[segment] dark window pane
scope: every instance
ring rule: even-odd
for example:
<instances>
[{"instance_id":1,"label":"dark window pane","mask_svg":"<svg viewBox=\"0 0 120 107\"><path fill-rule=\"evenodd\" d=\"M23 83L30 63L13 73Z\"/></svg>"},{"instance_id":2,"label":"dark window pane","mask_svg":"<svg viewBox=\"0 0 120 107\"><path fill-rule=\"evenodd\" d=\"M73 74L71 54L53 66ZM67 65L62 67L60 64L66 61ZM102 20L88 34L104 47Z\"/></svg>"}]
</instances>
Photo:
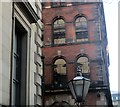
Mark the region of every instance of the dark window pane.
<instances>
[{"instance_id":1,"label":"dark window pane","mask_svg":"<svg viewBox=\"0 0 120 107\"><path fill-rule=\"evenodd\" d=\"M58 0L51 0L51 5L52 7L56 7L58 2Z\"/></svg>"},{"instance_id":2,"label":"dark window pane","mask_svg":"<svg viewBox=\"0 0 120 107\"><path fill-rule=\"evenodd\" d=\"M66 2L60 2L61 7L62 6L65 6L66 4Z\"/></svg>"},{"instance_id":3,"label":"dark window pane","mask_svg":"<svg viewBox=\"0 0 120 107\"><path fill-rule=\"evenodd\" d=\"M87 31L82 31L80 32L76 32L76 37L77 39L81 39L88 38Z\"/></svg>"},{"instance_id":4,"label":"dark window pane","mask_svg":"<svg viewBox=\"0 0 120 107\"><path fill-rule=\"evenodd\" d=\"M89 65L88 58L83 56L83 57L78 58L77 63L77 69L78 67L81 71L85 76L85 77L89 77L89 68L90 70Z\"/></svg>"},{"instance_id":5,"label":"dark window pane","mask_svg":"<svg viewBox=\"0 0 120 107\"><path fill-rule=\"evenodd\" d=\"M58 6L57 5L57 2L51 2L51 6L54 7Z\"/></svg>"},{"instance_id":6,"label":"dark window pane","mask_svg":"<svg viewBox=\"0 0 120 107\"><path fill-rule=\"evenodd\" d=\"M54 88L59 88L57 89L62 88L67 86L67 81L66 68L66 62L62 59L57 59L55 62L53 68L54 66L53 80L54 80L53 84L54 82Z\"/></svg>"},{"instance_id":7,"label":"dark window pane","mask_svg":"<svg viewBox=\"0 0 120 107\"><path fill-rule=\"evenodd\" d=\"M78 17L75 22L76 34L76 36L77 42L81 42L89 40L87 39L88 37L87 25L87 21L85 17ZM81 40L80 41L80 39L81 39Z\"/></svg>"},{"instance_id":8,"label":"dark window pane","mask_svg":"<svg viewBox=\"0 0 120 107\"><path fill-rule=\"evenodd\" d=\"M54 26L53 37L54 41L53 39L54 44L61 44L65 43L65 24L63 20L64 19L57 19L54 23L54 24L53 28Z\"/></svg>"}]
</instances>

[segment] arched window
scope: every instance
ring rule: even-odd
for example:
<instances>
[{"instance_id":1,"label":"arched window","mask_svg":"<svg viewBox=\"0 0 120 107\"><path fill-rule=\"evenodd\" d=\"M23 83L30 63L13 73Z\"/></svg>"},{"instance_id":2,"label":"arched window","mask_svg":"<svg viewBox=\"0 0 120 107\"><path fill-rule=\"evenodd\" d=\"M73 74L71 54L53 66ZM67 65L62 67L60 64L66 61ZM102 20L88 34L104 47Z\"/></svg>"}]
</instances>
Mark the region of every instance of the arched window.
<instances>
[{"instance_id":1,"label":"arched window","mask_svg":"<svg viewBox=\"0 0 120 107\"><path fill-rule=\"evenodd\" d=\"M89 77L90 68L89 67L89 61L87 57L85 56L80 56L77 60L77 70L80 70L82 72L83 76L88 77Z\"/></svg>"},{"instance_id":2,"label":"arched window","mask_svg":"<svg viewBox=\"0 0 120 107\"><path fill-rule=\"evenodd\" d=\"M75 20L75 24L76 36L76 41L79 42L83 42L88 41L88 34L87 25L87 21L85 17L81 16L79 17Z\"/></svg>"},{"instance_id":3,"label":"arched window","mask_svg":"<svg viewBox=\"0 0 120 107\"><path fill-rule=\"evenodd\" d=\"M54 22L53 27L53 40L54 44L64 44L65 42L65 23L63 19L58 19Z\"/></svg>"},{"instance_id":4,"label":"arched window","mask_svg":"<svg viewBox=\"0 0 120 107\"><path fill-rule=\"evenodd\" d=\"M55 88L61 88L66 87L67 83L67 79L66 70L66 64L65 60L60 58L60 59L55 60L54 64L53 68L54 66L53 70L54 69L53 77L53 81Z\"/></svg>"}]
</instances>

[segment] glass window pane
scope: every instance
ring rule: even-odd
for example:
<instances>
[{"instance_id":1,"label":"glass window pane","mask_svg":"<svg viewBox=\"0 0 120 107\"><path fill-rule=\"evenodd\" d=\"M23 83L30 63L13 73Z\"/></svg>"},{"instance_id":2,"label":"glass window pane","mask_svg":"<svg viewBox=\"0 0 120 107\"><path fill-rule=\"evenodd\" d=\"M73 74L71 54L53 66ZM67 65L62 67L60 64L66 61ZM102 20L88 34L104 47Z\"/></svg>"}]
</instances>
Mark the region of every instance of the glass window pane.
<instances>
[{"instance_id":1,"label":"glass window pane","mask_svg":"<svg viewBox=\"0 0 120 107\"><path fill-rule=\"evenodd\" d=\"M66 63L64 59L57 59L54 63L54 67L53 65L54 69L54 74L53 72L54 76L53 74L54 80L54 82L55 86L56 86L60 88L68 86L67 85L67 81L66 68Z\"/></svg>"},{"instance_id":2,"label":"glass window pane","mask_svg":"<svg viewBox=\"0 0 120 107\"><path fill-rule=\"evenodd\" d=\"M81 67L82 73L89 73L89 62L87 57L80 57L77 61L77 68L79 65L80 69Z\"/></svg>"},{"instance_id":3,"label":"glass window pane","mask_svg":"<svg viewBox=\"0 0 120 107\"><path fill-rule=\"evenodd\" d=\"M55 61L54 65L56 65L55 69L58 74L66 75L66 63L63 59L59 59Z\"/></svg>"},{"instance_id":4,"label":"glass window pane","mask_svg":"<svg viewBox=\"0 0 120 107\"><path fill-rule=\"evenodd\" d=\"M54 38L53 36L54 42L54 44L61 44L65 43L65 23L63 19L57 19L54 23L53 27L54 27L53 31L54 29L53 33L55 34L53 34ZM58 39L58 40L57 41L57 39Z\"/></svg>"},{"instance_id":5,"label":"glass window pane","mask_svg":"<svg viewBox=\"0 0 120 107\"><path fill-rule=\"evenodd\" d=\"M89 40L85 38L88 38L87 25L87 21L85 17L78 17L75 22L76 34L77 43L78 42L85 42L87 40Z\"/></svg>"},{"instance_id":6,"label":"glass window pane","mask_svg":"<svg viewBox=\"0 0 120 107\"><path fill-rule=\"evenodd\" d=\"M15 101L16 97L16 85L14 81L13 83L13 88L12 92L13 90L12 94L13 92L12 99L12 104L15 105L16 99Z\"/></svg>"}]
</instances>

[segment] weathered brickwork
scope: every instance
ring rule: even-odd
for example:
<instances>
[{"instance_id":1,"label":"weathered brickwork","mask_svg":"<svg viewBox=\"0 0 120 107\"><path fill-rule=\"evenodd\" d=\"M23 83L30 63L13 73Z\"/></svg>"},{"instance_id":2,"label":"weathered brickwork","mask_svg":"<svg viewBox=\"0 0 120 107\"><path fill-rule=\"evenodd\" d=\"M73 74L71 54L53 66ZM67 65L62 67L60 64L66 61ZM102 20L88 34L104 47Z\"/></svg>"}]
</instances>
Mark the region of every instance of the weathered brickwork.
<instances>
[{"instance_id":1,"label":"weathered brickwork","mask_svg":"<svg viewBox=\"0 0 120 107\"><path fill-rule=\"evenodd\" d=\"M98 11L98 7L94 4L90 4L89 6L87 5L69 6L71 7L54 8L51 8L43 10L43 20L45 28L44 29L44 35L47 35L45 36L44 37L44 43L48 42L48 37L51 41L52 37L52 22L53 22L55 18L60 17L61 17L65 20L66 24L66 39L73 39L74 41L75 37L75 32L74 23L75 17L81 14L83 14L87 17L88 23L88 30L89 40L90 42L98 40L97 39L96 37L97 33L96 35L96 30L98 26L96 26L94 21L96 20L97 22L99 19L99 17L96 17L96 15L94 11ZM47 28L47 33L46 31Z\"/></svg>"},{"instance_id":2,"label":"weathered brickwork","mask_svg":"<svg viewBox=\"0 0 120 107\"><path fill-rule=\"evenodd\" d=\"M46 85L48 85L52 84L53 80L53 64L54 60L56 57L61 58L61 57L65 59L66 63L67 73L67 81L71 80L75 75L76 73L75 69L76 65L75 64L77 56L81 54L85 54L88 56L89 60L90 71L91 89L94 88L94 92L90 91L86 100L85 103L89 105L97 105L102 100L99 98L97 98L97 92L98 92L96 83L97 84L99 81L99 79L102 79L102 86L98 88L101 88L100 92L103 92L101 87L108 86L109 86L108 75L108 64L107 60L109 60L107 57L106 52L107 42L105 24L104 16L103 7L102 3L92 3L77 5L65 6L61 7L51 8L49 7L49 3L45 3L42 14L43 16L44 30L43 34L44 38L44 46L42 50L44 57L45 55L44 64L44 81ZM88 29L88 41L86 42L77 43L76 41L75 26L74 21L75 23L75 18L80 15L84 15L87 19ZM65 36L66 40L65 44L59 45L57 45L53 44L53 23L56 18L62 18L65 22ZM50 95L46 95L46 100L45 104L49 105L53 103L55 101L51 100L52 96L53 98L52 93ZM106 104L110 102L105 100L103 101L106 101ZM58 96L62 94L54 94ZM48 8L44 7L46 6L50 8ZM59 52L60 50L60 54L59 56Z\"/></svg>"}]
</instances>

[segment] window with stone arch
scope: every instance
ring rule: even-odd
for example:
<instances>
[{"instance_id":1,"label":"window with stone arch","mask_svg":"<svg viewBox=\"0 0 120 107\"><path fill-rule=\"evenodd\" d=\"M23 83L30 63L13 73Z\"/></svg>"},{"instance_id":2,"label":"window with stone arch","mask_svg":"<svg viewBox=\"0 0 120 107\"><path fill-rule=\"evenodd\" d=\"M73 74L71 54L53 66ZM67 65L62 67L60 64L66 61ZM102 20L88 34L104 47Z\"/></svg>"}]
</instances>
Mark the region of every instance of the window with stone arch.
<instances>
[{"instance_id":1,"label":"window with stone arch","mask_svg":"<svg viewBox=\"0 0 120 107\"><path fill-rule=\"evenodd\" d=\"M64 59L60 58L59 58L54 61L53 70L54 71L53 74L53 81L55 88L62 88L66 87L67 83L67 79L66 70L66 61Z\"/></svg>"},{"instance_id":2,"label":"window with stone arch","mask_svg":"<svg viewBox=\"0 0 120 107\"><path fill-rule=\"evenodd\" d=\"M87 21L86 17L82 16L80 16L76 18L75 22L75 26L76 38L76 42L83 42L88 41L88 28Z\"/></svg>"},{"instance_id":3,"label":"window with stone arch","mask_svg":"<svg viewBox=\"0 0 120 107\"><path fill-rule=\"evenodd\" d=\"M66 40L65 37L65 21L61 18L56 19L53 23L53 43L59 45L60 44L64 44Z\"/></svg>"},{"instance_id":4,"label":"window with stone arch","mask_svg":"<svg viewBox=\"0 0 120 107\"><path fill-rule=\"evenodd\" d=\"M88 57L87 57L83 55L84 56L79 56L77 59L77 66L76 64L77 68L76 66L77 71L81 71L82 75L88 78L89 78L90 72L89 61Z\"/></svg>"}]
</instances>

